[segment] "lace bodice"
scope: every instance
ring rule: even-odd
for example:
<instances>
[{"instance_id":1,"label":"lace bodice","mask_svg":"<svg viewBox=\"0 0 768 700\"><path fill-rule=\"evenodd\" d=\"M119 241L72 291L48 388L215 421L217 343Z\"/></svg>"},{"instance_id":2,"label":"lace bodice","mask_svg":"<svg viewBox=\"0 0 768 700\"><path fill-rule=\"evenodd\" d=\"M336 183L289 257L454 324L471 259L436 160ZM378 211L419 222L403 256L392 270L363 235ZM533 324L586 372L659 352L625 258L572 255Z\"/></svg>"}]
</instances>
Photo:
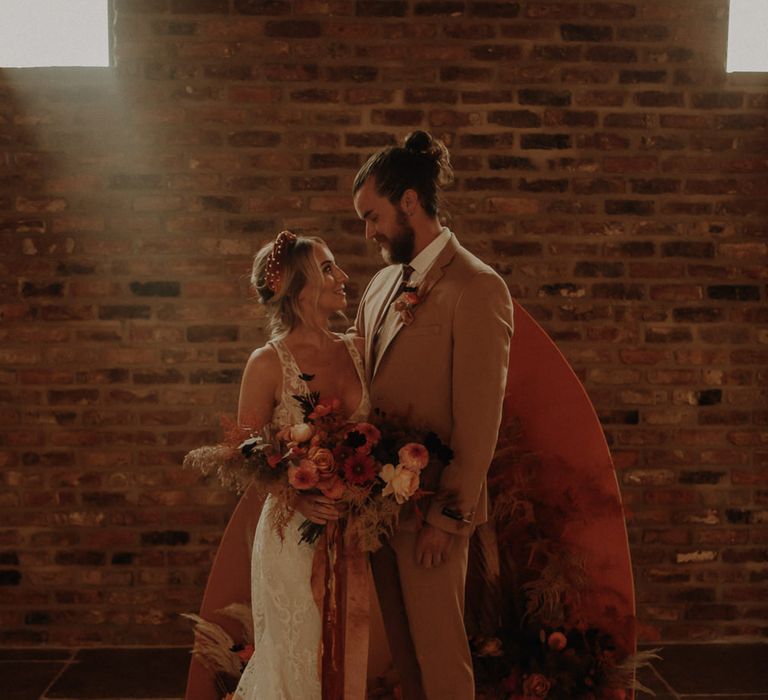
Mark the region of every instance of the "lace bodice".
<instances>
[{"instance_id":1,"label":"lace bodice","mask_svg":"<svg viewBox=\"0 0 768 700\"><path fill-rule=\"evenodd\" d=\"M282 388L281 397L273 412L272 425L279 428L302 422L303 418L300 406L293 396L309 394L310 390L307 383L302 377L302 372L295 359L282 340L268 341L278 354L282 371ZM351 336L347 335L340 335L353 362L362 390L362 394L360 404L349 417L352 422L366 419L371 409L370 397L366 383L363 362Z\"/></svg>"}]
</instances>

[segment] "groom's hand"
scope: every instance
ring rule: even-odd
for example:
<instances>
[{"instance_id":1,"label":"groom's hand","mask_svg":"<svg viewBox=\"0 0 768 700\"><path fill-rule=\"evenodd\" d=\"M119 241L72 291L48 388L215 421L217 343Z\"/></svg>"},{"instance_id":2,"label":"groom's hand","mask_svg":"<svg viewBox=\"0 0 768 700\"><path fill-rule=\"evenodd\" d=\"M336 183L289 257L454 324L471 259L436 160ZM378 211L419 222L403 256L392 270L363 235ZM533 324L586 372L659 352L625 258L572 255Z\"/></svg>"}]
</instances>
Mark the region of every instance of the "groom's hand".
<instances>
[{"instance_id":1,"label":"groom's hand","mask_svg":"<svg viewBox=\"0 0 768 700\"><path fill-rule=\"evenodd\" d=\"M430 524L425 523L417 535L415 556L417 564L429 568L440 565L447 559L448 553L454 537L452 534L445 531Z\"/></svg>"}]
</instances>

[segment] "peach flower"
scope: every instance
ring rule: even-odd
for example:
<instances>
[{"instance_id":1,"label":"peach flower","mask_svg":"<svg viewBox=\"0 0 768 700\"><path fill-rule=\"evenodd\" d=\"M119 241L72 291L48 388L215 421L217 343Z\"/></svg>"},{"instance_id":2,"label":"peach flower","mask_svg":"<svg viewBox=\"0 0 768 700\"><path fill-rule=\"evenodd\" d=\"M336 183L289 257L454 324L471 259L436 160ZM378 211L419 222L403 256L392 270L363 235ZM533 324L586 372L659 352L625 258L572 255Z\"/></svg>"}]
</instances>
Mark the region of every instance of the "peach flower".
<instances>
[{"instance_id":1,"label":"peach flower","mask_svg":"<svg viewBox=\"0 0 768 700\"><path fill-rule=\"evenodd\" d=\"M412 471L419 472L429 463L429 453L425 447L418 443L408 443L399 450L398 455L401 465Z\"/></svg>"},{"instance_id":2,"label":"peach flower","mask_svg":"<svg viewBox=\"0 0 768 700\"><path fill-rule=\"evenodd\" d=\"M310 460L302 459L298 466L293 465L288 468L288 480L290 485L298 490L307 490L315 487L318 483L320 477L316 465Z\"/></svg>"},{"instance_id":3,"label":"peach flower","mask_svg":"<svg viewBox=\"0 0 768 700\"><path fill-rule=\"evenodd\" d=\"M419 478L418 474L402 465L395 467L391 464L387 464L380 470L379 477L387 483L381 494L387 496L393 494L398 504L401 504L408 500L417 491L419 484Z\"/></svg>"}]
</instances>

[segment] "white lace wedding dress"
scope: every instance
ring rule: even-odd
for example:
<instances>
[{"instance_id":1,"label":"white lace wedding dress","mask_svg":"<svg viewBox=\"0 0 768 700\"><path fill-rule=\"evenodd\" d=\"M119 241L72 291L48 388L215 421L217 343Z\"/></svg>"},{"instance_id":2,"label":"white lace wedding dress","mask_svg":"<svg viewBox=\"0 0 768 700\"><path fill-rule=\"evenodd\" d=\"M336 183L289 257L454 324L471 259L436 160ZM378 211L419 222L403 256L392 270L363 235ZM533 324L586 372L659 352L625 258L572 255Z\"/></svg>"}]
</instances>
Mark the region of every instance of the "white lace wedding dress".
<instances>
[{"instance_id":1,"label":"white lace wedding dress","mask_svg":"<svg viewBox=\"0 0 768 700\"><path fill-rule=\"evenodd\" d=\"M235 700L320 700L321 694L318 659L321 636L321 617L311 591L310 578L315 546L299 541L298 528L304 518L297 511L288 523L283 541L269 526L269 512L275 505L275 500L268 496L258 524L253 544L251 570L251 590L254 627L254 653L245 669L235 694ZM272 424L278 428L302 422L303 418L298 402L291 397L309 393L309 389L295 360L282 341L270 341L280 359L283 380L281 400L274 409ZM365 420L371 410L362 360L350 336L342 336L356 369L362 388L362 400L349 419L354 421Z\"/></svg>"}]
</instances>

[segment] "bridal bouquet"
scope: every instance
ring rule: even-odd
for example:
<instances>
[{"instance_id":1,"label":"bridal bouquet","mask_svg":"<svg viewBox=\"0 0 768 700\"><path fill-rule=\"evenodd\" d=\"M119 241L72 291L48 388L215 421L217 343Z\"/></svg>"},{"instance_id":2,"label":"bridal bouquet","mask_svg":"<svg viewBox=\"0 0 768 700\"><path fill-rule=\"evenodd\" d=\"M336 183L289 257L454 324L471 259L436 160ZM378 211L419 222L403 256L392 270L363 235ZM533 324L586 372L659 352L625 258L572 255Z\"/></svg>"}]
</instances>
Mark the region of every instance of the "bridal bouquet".
<instances>
[{"instance_id":1,"label":"bridal bouquet","mask_svg":"<svg viewBox=\"0 0 768 700\"><path fill-rule=\"evenodd\" d=\"M282 534L295 509L295 500L299 493L316 492L347 506L347 527L362 551L376 551L382 539L394 530L402 504L410 500L415 502L426 493L420 489L420 473L430 462L449 463L453 454L434 432L416 430L379 413L375 422L350 422L342 414L339 400L321 400L317 393L293 396L302 409L303 421L276 431L269 427L257 432L232 426L225 444L191 451L183 462L208 474L215 467L223 483L239 490L254 481L259 491L277 498L283 507L272 509L274 528ZM305 520L300 528L302 541L314 542L325 527Z\"/></svg>"}]
</instances>

